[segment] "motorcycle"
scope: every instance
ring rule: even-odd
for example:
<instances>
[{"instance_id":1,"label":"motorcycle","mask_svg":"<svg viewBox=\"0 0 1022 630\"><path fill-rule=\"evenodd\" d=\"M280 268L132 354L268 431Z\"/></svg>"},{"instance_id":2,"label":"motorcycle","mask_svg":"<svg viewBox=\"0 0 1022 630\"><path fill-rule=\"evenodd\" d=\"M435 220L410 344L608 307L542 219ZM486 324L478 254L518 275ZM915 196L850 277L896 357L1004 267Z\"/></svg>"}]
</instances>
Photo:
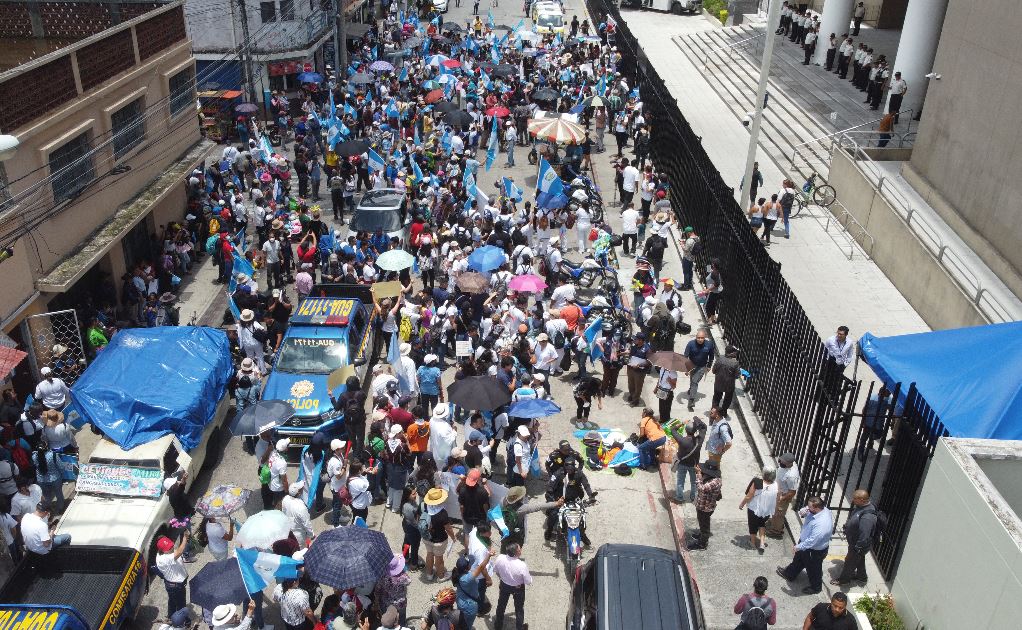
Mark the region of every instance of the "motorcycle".
<instances>
[{"instance_id":1,"label":"motorcycle","mask_svg":"<svg viewBox=\"0 0 1022 630\"><path fill-rule=\"evenodd\" d=\"M565 562L565 573L570 579L574 578L576 570L580 563L583 547L581 536L581 531L585 524L585 516L588 508L597 503L595 496L599 493L594 493L593 498L586 500L576 500L565 504L558 509L558 523L559 535L558 540L564 542Z\"/></svg>"}]
</instances>

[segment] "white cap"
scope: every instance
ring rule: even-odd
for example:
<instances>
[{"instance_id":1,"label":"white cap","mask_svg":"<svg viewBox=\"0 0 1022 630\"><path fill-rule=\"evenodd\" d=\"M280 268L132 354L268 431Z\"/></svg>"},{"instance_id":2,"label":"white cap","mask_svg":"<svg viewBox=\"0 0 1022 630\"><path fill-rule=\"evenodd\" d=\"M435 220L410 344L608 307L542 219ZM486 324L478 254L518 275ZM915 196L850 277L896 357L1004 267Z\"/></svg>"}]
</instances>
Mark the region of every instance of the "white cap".
<instances>
[{"instance_id":1,"label":"white cap","mask_svg":"<svg viewBox=\"0 0 1022 630\"><path fill-rule=\"evenodd\" d=\"M304 480L300 480L289 484L288 491L291 496L297 496L305 488L305 484Z\"/></svg>"},{"instance_id":2,"label":"white cap","mask_svg":"<svg viewBox=\"0 0 1022 630\"><path fill-rule=\"evenodd\" d=\"M394 424L390 430L390 437L395 438L403 432L400 424Z\"/></svg>"},{"instance_id":3,"label":"white cap","mask_svg":"<svg viewBox=\"0 0 1022 630\"><path fill-rule=\"evenodd\" d=\"M49 367L42 367L40 371L41 375L44 377L48 376L52 373L52 369Z\"/></svg>"},{"instance_id":4,"label":"white cap","mask_svg":"<svg viewBox=\"0 0 1022 630\"><path fill-rule=\"evenodd\" d=\"M531 435L529 429L524 425L520 425L517 430L517 434L521 437L526 438Z\"/></svg>"},{"instance_id":5,"label":"white cap","mask_svg":"<svg viewBox=\"0 0 1022 630\"><path fill-rule=\"evenodd\" d=\"M163 482L163 486L164 490L170 490L177 483L178 479L177 477L166 477Z\"/></svg>"},{"instance_id":6,"label":"white cap","mask_svg":"<svg viewBox=\"0 0 1022 630\"><path fill-rule=\"evenodd\" d=\"M287 450L291 443L290 438L282 438L277 441L275 445L276 451L283 452Z\"/></svg>"},{"instance_id":7,"label":"white cap","mask_svg":"<svg viewBox=\"0 0 1022 630\"><path fill-rule=\"evenodd\" d=\"M330 447L331 451L334 451L345 448L346 444L344 440L337 439L333 439L330 443Z\"/></svg>"}]
</instances>

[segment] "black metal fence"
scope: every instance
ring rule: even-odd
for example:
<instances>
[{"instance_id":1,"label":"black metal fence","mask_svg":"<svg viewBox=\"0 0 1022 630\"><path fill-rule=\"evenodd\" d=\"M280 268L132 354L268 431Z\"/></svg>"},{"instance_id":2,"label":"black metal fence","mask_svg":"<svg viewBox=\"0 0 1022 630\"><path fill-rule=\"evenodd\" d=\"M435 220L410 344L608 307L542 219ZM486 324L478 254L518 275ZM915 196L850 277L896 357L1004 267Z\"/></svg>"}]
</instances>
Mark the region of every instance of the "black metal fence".
<instances>
[{"instance_id":1,"label":"black metal fence","mask_svg":"<svg viewBox=\"0 0 1022 630\"><path fill-rule=\"evenodd\" d=\"M702 270L712 258L718 261L724 287L717 314L725 341L739 348L742 365L752 374L745 387L774 456L790 451L795 454L804 478L798 500L814 494L824 497L837 514L849 509L847 496L858 487L872 490L875 483L883 483L878 505L891 518L886 534L873 548L886 578L893 578L926 468L938 437L947 432L912 385L901 417L888 410L880 428L879 446L873 458L857 458L856 450L867 430L872 435L877 429L866 427L857 403L863 385L829 371L822 339L781 274L779 263L772 259L750 226L733 193L702 147L702 138L696 135L678 108L677 102L654 69L614 5L607 0L585 0L592 20L599 25L608 13L616 18L618 29L614 42L623 57L618 71L641 91L645 116L651 127L651 151L654 165L669 176L673 208L684 225L692 226L703 241L703 254L697 264ZM883 454L890 435L894 443L890 455Z\"/></svg>"}]
</instances>

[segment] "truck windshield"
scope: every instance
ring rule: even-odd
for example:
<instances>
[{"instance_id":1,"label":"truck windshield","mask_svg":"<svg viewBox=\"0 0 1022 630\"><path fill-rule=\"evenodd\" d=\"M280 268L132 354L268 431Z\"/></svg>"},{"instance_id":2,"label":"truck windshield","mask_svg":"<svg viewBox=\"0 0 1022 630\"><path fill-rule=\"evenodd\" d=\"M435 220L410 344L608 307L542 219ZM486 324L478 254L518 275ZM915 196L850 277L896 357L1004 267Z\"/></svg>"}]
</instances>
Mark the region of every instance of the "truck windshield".
<instances>
[{"instance_id":1,"label":"truck windshield","mask_svg":"<svg viewBox=\"0 0 1022 630\"><path fill-rule=\"evenodd\" d=\"M555 28L562 26L563 23L561 15L551 14L540 14L538 21L539 26Z\"/></svg>"},{"instance_id":2,"label":"truck windshield","mask_svg":"<svg viewBox=\"0 0 1022 630\"><path fill-rule=\"evenodd\" d=\"M328 373L348 363L348 349L346 343L340 339L306 338L289 338L284 341L275 369L290 373L308 373L321 374Z\"/></svg>"}]
</instances>

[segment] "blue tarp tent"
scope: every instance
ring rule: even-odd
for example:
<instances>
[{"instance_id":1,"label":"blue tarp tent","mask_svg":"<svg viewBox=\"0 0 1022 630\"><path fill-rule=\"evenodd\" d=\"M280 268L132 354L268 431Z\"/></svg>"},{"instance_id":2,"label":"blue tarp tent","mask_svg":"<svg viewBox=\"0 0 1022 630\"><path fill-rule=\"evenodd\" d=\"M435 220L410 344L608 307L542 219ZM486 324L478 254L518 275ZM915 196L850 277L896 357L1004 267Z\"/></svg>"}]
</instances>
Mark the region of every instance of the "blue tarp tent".
<instances>
[{"instance_id":1,"label":"blue tarp tent","mask_svg":"<svg viewBox=\"0 0 1022 630\"><path fill-rule=\"evenodd\" d=\"M1000 324L879 338L867 332L859 342L862 357L889 388L901 382L903 396L912 382L916 383L918 391L938 416L953 437L1022 440L1022 321Z\"/></svg>"},{"instance_id":2,"label":"blue tarp tent","mask_svg":"<svg viewBox=\"0 0 1022 630\"><path fill-rule=\"evenodd\" d=\"M66 412L69 421L77 427L84 422L95 424L110 439L126 450L171 433L176 434L185 450L191 450L198 446L204 428L213 417L233 372L229 341L224 332L213 328L182 326L126 329L118 332L73 386L71 392L72 402Z\"/></svg>"}]
</instances>

